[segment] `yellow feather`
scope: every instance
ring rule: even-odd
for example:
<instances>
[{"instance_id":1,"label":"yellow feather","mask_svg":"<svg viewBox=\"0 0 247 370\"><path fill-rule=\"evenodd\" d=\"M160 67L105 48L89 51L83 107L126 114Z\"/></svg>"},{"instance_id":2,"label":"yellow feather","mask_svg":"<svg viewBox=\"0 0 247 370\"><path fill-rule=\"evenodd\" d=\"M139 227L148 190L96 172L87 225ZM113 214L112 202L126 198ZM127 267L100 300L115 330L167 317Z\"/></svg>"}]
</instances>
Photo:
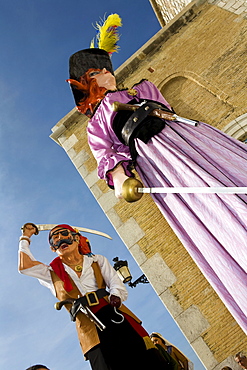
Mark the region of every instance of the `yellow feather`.
<instances>
[{"instance_id":1,"label":"yellow feather","mask_svg":"<svg viewBox=\"0 0 247 370\"><path fill-rule=\"evenodd\" d=\"M120 37L116 29L117 27L121 27L122 25L122 21L119 15L117 14L112 14L108 16L108 17L103 24L103 26L96 22L96 27L98 30L97 41L98 39L98 48L103 49L109 53L117 52L119 48L118 44L117 46L117 41L118 43Z\"/></svg>"},{"instance_id":2,"label":"yellow feather","mask_svg":"<svg viewBox=\"0 0 247 370\"><path fill-rule=\"evenodd\" d=\"M90 48L95 48L94 41L94 39L92 39L90 44Z\"/></svg>"}]
</instances>

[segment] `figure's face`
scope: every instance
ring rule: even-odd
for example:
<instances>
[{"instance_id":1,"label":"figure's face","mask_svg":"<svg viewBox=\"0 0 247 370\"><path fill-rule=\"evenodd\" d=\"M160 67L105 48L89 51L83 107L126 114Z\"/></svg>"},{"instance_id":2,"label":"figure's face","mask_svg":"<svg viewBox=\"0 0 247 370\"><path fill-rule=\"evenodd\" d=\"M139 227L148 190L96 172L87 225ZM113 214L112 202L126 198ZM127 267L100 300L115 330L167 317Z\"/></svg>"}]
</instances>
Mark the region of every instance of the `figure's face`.
<instances>
[{"instance_id":1,"label":"figure's face","mask_svg":"<svg viewBox=\"0 0 247 370\"><path fill-rule=\"evenodd\" d=\"M152 342L156 345L157 344L162 345L162 340L159 338L155 337L151 337Z\"/></svg>"},{"instance_id":2,"label":"figure's face","mask_svg":"<svg viewBox=\"0 0 247 370\"><path fill-rule=\"evenodd\" d=\"M116 80L114 76L108 71L104 68L102 70L98 69L96 69L92 71L90 71L89 76L90 78L94 78L96 80L99 87L103 87L107 89L105 90L116 90Z\"/></svg>"},{"instance_id":3,"label":"figure's face","mask_svg":"<svg viewBox=\"0 0 247 370\"><path fill-rule=\"evenodd\" d=\"M237 356L236 358L235 356L235 360L243 369L247 369L247 357L245 356L239 357L241 356Z\"/></svg>"},{"instance_id":4,"label":"figure's face","mask_svg":"<svg viewBox=\"0 0 247 370\"><path fill-rule=\"evenodd\" d=\"M68 255L78 248L78 237L77 235L73 236L70 230L59 227L57 227L52 231L50 241L52 250L57 252L56 253L60 256L64 256Z\"/></svg>"}]
</instances>

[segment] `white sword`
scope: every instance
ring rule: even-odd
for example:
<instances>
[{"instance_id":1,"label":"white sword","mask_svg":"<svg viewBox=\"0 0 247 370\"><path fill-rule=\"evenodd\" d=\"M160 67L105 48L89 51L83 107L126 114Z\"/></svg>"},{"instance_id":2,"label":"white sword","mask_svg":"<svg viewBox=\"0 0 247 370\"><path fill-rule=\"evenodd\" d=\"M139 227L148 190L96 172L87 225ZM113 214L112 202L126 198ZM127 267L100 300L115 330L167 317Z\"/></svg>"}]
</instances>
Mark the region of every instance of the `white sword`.
<instances>
[{"instance_id":1,"label":"white sword","mask_svg":"<svg viewBox=\"0 0 247 370\"><path fill-rule=\"evenodd\" d=\"M219 194L217 193L236 194L247 194L247 187L152 187L150 188L137 188L137 192L140 193L189 193L187 194L196 193L212 193Z\"/></svg>"},{"instance_id":2,"label":"white sword","mask_svg":"<svg viewBox=\"0 0 247 370\"><path fill-rule=\"evenodd\" d=\"M80 231L97 235L102 236L107 238L112 239L108 234L98 231L89 229L87 228L74 226L70 226L74 229L76 229ZM41 225L36 225L40 231L46 230L50 230L57 226L57 224L43 224Z\"/></svg>"},{"instance_id":3,"label":"white sword","mask_svg":"<svg viewBox=\"0 0 247 370\"><path fill-rule=\"evenodd\" d=\"M70 226L74 229L78 229L76 230L80 231L97 235L105 237L109 239L113 239L107 234L99 231L89 229L87 228L74 226ZM57 224L38 224L29 223L31 224L38 229L38 231L52 230L53 228L57 226ZM26 224L30 224L28 223L27 223L20 229L23 229L24 228Z\"/></svg>"},{"instance_id":4,"label":"white sword","mask_svg":"<svg viewBox=\"0 0 247 370\"><path fill-rule=\"evenodd\" d=\"M202 193L207 194L211 193L218 194L222 193L229 194L247 194L247 187L188 187L156 187L144 188L142 183L138 179L129 177L130 178L126 179L122 186L122 194L124 199L128 202L134 202L138 200L142 197L144 193L171 193L175 194L178 193L180 194L185 193L189 194Z\"/></svg>"}]
</instances>

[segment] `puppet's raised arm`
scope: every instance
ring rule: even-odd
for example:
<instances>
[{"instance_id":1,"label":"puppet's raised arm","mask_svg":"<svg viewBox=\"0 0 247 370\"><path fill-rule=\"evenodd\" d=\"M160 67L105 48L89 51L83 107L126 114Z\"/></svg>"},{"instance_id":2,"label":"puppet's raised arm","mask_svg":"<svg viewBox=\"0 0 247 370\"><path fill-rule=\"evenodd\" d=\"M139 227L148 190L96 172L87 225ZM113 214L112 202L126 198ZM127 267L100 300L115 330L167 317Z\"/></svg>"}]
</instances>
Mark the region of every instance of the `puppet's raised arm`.
<instances>
[{"instance_id":1,"label":"puppet's raised arm","mask_svg":"<svg viewBox=\"0 0 247 370\"><path fill-rule=\"evenodd\" d=\"M113 188L117 187L119 182L123 181L127 178L133 176L130 170L130 165L132 161L129 147L120 142L111 127L110 122L107 121L107 117L100 117L101 110L100 112L96 112L95 116L90 120L87 128L88 136L88 142L92 152L98 164L98 175L100 179L105 179L109 187Z\"/></svg>"},{"instance_id":2,"label":"puppet's raised arm","mask_svg":"<svg viewBox=\"0 0 247 370\"><path fill-rule=\"evenodd\" d=\"M46 286L52 290L53 294L52 285L53 287L50 272L50 267L41 262L37 261L30 251L31 238L33 234L37 234L37 227L31 223L26 223L22 229L22 235L19 242L19 264L18 269L21 274L27 275L33 277L38 278L41 284Z\"/></svg>"},{"instance_id":3,"label":"puppet's raised arm","mask_svg":"<svg viewBox=\"0 0 247 370\"><path fill-rule=\"evenodd\" d=\"M32 235L37 233L37 229L33 224L29 223L28 223L26 224L25 224L22 230L22 236L20 237L19 246L19 266L18 268L20 272L23 270L28 269L37 265L42 264L41 262L37 261L36 261L31 252L29 247L31 242L31 237Z\"/></svg>"}]
</instances>

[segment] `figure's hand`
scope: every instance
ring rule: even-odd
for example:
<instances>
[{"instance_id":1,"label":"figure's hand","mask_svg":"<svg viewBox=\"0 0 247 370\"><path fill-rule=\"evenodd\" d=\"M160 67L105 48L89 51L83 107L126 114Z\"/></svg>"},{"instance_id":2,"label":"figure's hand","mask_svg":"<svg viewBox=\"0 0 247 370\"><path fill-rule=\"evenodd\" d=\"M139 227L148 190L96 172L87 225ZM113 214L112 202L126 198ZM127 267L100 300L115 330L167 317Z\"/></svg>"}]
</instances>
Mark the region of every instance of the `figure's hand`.
<instances>
[{"instance_id":1,"label":"figure's hand","mask_svg":"<svg viewBox=\"0 0 247 370\"><path fill-rule=\"evenodd\" d=\"M111 173L114 185L115 195L118 199L122 199L123 198L122 193L122 186L125 180L129 178L125 173L123 168L122 165L118 165L114 170L109 173Z\"/></svg>"},{"instance_id":2,"label":"figure's hand","mask_svg":"<svg viewBox=\"0 0 247 370\"><path fill-rule=\"evenodd\" d=\"M38 230L35 224L30 223L26 223L22 228L22 235L25 236L29 237L29 238L34 234L38 235Z\"/></svg>"},{"instance_id":3,"label":"figure's hand","mask_svg":"<svg viewBox=\"0 0 247 370\"><path fill-rule=\"evenodd\" d=\"M114 295L111 295L110 298L110 305L113 307L119 308L121 305L121 299L118 297Z\"/></svg>"}]
</instances>

